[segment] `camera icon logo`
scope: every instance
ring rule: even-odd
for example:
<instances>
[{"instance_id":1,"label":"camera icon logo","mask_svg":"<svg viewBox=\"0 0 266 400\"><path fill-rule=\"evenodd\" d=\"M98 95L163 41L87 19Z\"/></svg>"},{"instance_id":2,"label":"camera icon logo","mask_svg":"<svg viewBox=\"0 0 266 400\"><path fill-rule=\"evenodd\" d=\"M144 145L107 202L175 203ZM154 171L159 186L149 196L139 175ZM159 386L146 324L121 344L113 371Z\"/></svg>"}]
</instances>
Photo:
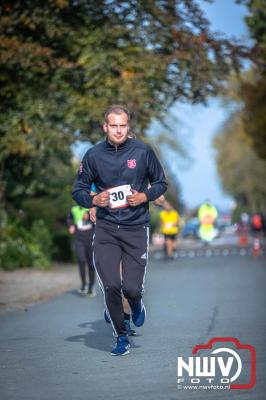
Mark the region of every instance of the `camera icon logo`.
<instances>
[{"instance_id":1,"label":"camera icon logo","mask_svg":"<svg viewBox=\"0 0 266 400\"><path fill-rule=\"evenodd\" d=\"M192 352L193 357L188 357L188 362L185 361L183 357L178 357L177 364L177 378L178 388L192 389L189 385L193 385L193 389L249 389L254 388L256 381L256 352L254 347L249 344L242 344L238 339L231 337L216 337L209 340L207 344L200 344L193 347ZM243 366L243 365L245 365L245 372ZM247 365L249 366L247 371Z\"/></svg>"}]
</instances>

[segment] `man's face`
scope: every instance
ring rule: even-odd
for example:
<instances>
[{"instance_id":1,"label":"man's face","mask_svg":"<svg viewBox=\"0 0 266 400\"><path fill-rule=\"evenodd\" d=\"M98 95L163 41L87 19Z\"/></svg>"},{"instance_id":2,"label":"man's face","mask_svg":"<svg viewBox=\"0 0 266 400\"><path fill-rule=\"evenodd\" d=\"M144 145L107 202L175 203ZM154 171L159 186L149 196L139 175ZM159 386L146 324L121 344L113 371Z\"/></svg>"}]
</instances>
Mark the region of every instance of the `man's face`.
<instances>
[{"instance_id":1,"label":"man's face","mask_svg":"<svg viewBox=\"0 0 266 400\"><path fill-rule=\"evenodd\" d=\"M126 113L117 114L111 113L108 117L108 122L104 124L103 129L104 127L104 130L107 135L108 140L112 145L117 146L123 143L127 140L129 128L128 123L128 117Z\"/></svg>"}]
</instances>

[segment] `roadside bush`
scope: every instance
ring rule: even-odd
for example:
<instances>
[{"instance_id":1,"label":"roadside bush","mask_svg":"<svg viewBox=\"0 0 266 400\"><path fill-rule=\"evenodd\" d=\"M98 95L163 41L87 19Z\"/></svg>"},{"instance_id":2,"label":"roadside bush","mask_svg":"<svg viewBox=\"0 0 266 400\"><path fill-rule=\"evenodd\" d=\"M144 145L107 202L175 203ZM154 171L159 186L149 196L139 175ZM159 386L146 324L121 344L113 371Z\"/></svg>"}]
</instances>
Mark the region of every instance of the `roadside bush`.
<instances>
[{"instance_id":1,"label":"roadside bush","mask_svg":"<svg viewBox=\"0 0 266 400\"><path fill-rule=\"evenodd\" d=\"M152 203L150 206L150 241L152 237L152 234L156 232L160 232L160 213L162 209L163 208L155 207Z\"/></svg>"},{"instance_id":2,"label":"roadside bush","mask_svg":"<svg viewBox=\"0 0 266 400\"><path fill-rule=\"evenodd\" d=\"M35 221L32 226L32 230L26 230L19 221L12 221L6 220L5 224L2 228L0 236L0 265L2 269L11 270L26 267L47 268L50 266L52 253L52 243L49 231L42 220Z\"/></svg>"}]
</instances>

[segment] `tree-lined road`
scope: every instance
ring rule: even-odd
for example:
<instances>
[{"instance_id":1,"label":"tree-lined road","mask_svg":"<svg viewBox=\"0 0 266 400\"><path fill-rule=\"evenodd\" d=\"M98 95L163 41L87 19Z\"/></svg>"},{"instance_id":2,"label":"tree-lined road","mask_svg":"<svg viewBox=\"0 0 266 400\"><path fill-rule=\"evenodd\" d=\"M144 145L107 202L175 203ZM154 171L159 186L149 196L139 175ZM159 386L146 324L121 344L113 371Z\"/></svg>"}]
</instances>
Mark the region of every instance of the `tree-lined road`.
<instances>
[{"instance_id":1,"label":"tree-lined road","mask_svg":"<svg viewBox=\"0 0 266 400\"><path fill-rule=\"evenodd\" d=\"M144 326L138 329L139 335L131 340L132 346L130 355L123 357L110 357L113 341L111 329L103 320L103 301L99 288L97 297L93 299L81 298L73 292L69 292L55 299L30 307L27 312L18 311L2 315L0 319L1 327L0 339L1 352L1 400L92 399L98 400L105 399L169 400L180 399L244 399L261 400L265 398L265 371L266 367L265 334L266 329L265 314L265 301L266 269L264 256L255 259L250 256L226 256L183 258L168 262L151 259L146 276L145 302L148 310L147 320ZM217 390L178 390L176 383L176 364L178 355L188 357L196 344L205 343L212 337L236 337L243 343L253 344L257 352L257 384L252 390L230 390L225 392Z\"/></svg>"}]
</instances>

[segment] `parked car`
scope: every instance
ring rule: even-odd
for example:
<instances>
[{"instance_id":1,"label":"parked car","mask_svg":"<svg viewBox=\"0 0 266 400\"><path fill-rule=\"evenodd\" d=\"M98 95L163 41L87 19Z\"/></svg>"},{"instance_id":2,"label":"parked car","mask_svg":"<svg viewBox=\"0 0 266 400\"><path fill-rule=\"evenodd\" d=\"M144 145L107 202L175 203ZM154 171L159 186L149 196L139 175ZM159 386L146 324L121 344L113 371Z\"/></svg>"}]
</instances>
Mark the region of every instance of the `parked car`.
<instances>
[{"instance_id":1,"label":"parked car","mask_svg":"<svg viewBox=\"0 0 266 400\"><path fill-rule=\"evenodd\" d=\"M191 218L186 222L181 231L181 237L184 238L193 238L197 239L199 238L198 234L199 226L200 226L198 218Z\"/></svg>"},{"instance_id":2,"label":"parked car","mask_svg":"<svg viewBox=\"0 0 266 400\"><path fill-rule=\"evenodd\" d=\"M219 217L218 218L216 222L215 225L220 231L222 231L230 227L231 227L231 220L230 216L226 216L228 215Z\"/></svg>"}]
</instances>

